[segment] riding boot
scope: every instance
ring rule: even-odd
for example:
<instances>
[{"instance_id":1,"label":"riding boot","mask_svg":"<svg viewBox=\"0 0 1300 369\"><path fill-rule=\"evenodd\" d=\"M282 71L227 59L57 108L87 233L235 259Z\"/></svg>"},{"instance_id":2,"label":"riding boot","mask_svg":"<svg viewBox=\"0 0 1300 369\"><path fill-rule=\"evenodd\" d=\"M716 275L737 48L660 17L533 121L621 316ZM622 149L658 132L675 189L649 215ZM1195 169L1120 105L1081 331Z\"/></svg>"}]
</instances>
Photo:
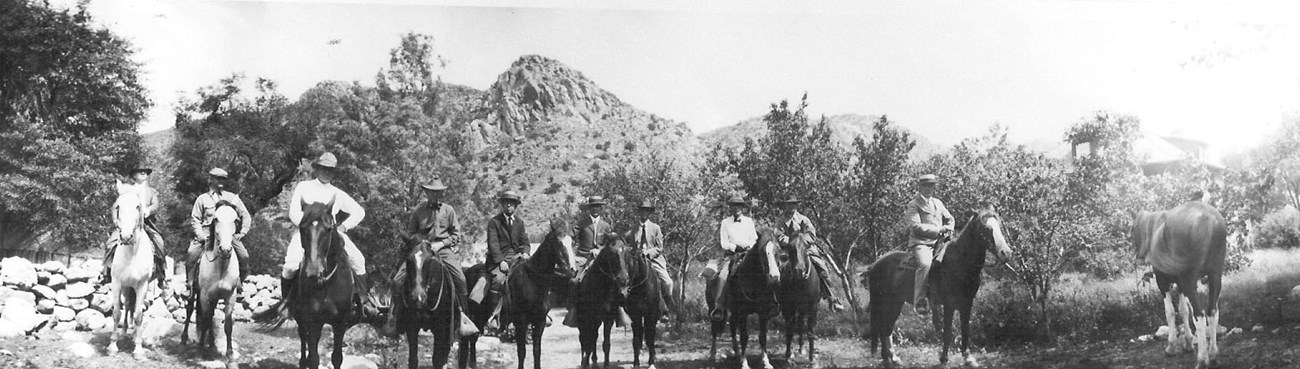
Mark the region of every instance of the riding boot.
<instances>
[{"instance_id":1,"label":"riding boot","mask_svg":"<svg viewBox=\"0 0 1300 369\"><path fill-rule=\"evenodd\" d=\"M828 303L830 307L833 311L840 311L844 310L844 306L838 299L830 285L828 280L824 276L820 281L820 285L823 293L825 293L828 299Z\"/></svg>"},{"instance_id":2,"label":"riding boot","mask_svg":"<svg viewBox=\"0 0 1300 369\"><path fill-rule=\"evenodd\" d=\"M930 314L930 302L927 296L927 289L926 280L929 268L927 267L919 267L914 284L914 309L917 314L923 316Z\"/></svg>"},{"instance_id":3,"label":"riding boot","mask_svg":"<svg viewBox=\"0 0 1300 369\"><path fill-rule=\"evenodd\" d=\"M245 256L236 255L239 265L240 276L239 279L241 285L243 281L247 280L249 273L250 268L247 262L247 257Z\"/></svg>"},{"instance_id":4,"label":"riding boot","mask_svg":"<svg viewBox=\"0 0 1300 369\"><path fill-rule=\"evenodd\" d=\"M371 320L379 316L379 312L375 302L370 295L370 290L367 275L358 275L356 281L356 285L354 289L354 303L358 313L362 320Z\"/></svg>"},{"instance_id":5,"label":"riding boot","mask_svg":"<svg viewBox=\"0 0 1300 369\"><path fill-rule=\"evenodd\" d=\"M392 338L398 337L400 333L397 328L399 318L401 315L402 304L399 297L394 292L393 302L386 319L380 328L379 333L384 336ZM400 285L394 285L394 291L400 291Z\"/></svg>"},{"instance_id":6,"label":"riding boot","mask_svg":"<svg viewBox=\"0 0 1300 369\"><path fill-rule=\"evenodd\" d=\"M113 260L113 255L116 248L116 244L110 244L107 248L102 264L103 265L102 272L99 279L99 284L107 284L111 282L111 268Z\"/></svg>"},{"instance_id":7,"label":"riding boot","mask_svg":"<svg viewBox=\"0 0 1300 369\"><path fill-rule=\"evenodd\" d=\"M282 302L285 306L289 306L290 302L290 298L292 295L292 291L295 287L296 283L296 276L288 278L281 277L281 284ZM191 271L190 275L194 275Z\"/></svg>"},{"instance_id":8,"label":"riding boot","mask_svg":"<svg viewBox=\"0 0 1300 369\"><path fill-rule=\"evenodd\" d=\"M158 256L160 257L155 257L154 264L154 273L153 277L157 282L158 286L160 290L164 290L167 288L166 281L166 274L165 267L166 263L164 257Z\"/></svg>"},{"instance_id":9,"label":"riding boot","mask_svg":"<svg viewBox=\"0 0 1300 369\"><path fill-rule=\"evenodd\" d=\"M506 302L503 294L491 290L488 294L488 300L496 299L496 304L485 326L486 330L491 331L496 331L506 324L500 323L501 313Z\"/></svg>"},{"instance_id":10,"label":"riding boot","mask_svg":"<svg viewBox=\"0 0 1300 369\"><path fill-rule=\"evenodd\" d=\"M576 293L571 293L566 306L566 314L565 318L562 323L564 325L570 327L576 328L578 327L576 315Z\"/></svg>"}]
</instances>

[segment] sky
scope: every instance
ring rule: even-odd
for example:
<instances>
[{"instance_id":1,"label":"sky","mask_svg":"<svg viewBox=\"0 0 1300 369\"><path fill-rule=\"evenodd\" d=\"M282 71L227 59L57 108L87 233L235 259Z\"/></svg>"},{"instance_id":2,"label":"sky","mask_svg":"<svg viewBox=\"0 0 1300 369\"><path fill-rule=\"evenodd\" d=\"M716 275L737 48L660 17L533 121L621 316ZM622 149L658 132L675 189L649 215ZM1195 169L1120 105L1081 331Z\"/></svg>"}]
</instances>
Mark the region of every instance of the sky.
<instances>
[{"instance_id":1,"label":"sky","mask_svg":"<svg viewBox=\"0 0 1300 369\"><path fill-rule=\"evenodd\" d=\"M88 0L95 21L132 42L155 106L139 131L153 132L173 126L171 111L180 98L233 73L273 79L291 99L326 79L372 83L402 34L410 31L433 36L435 49L447 62L441 80L485 90L521 55L537 54L561 61L634 106L704 132L764 114L771 103L808 94L811 114L884 114L941 145L985 133L992 123L1007 126L1016 141L1060 140L1066 127L1099 111L1137 116L1148 133L1205 140L1220 152L1238 151L1266 139L1284 120L1300 116L1300 16L1300 6L1285 2L1149 1L1008 1L866 2L678 1L482 1L471 4L443 1L261 1Z\"/></svg>"}]
</instances>

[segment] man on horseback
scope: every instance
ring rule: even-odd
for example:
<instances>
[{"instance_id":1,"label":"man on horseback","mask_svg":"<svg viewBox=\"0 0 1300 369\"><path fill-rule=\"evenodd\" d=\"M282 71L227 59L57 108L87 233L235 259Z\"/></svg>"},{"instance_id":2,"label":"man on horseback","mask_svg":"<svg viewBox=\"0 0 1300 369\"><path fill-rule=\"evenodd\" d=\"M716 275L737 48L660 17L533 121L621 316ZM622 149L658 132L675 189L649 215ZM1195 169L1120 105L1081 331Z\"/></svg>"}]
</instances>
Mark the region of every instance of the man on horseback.
<instances>
[{"instance_id":1,"label":"man on horseback","mask_svg":"<svg viewBox=\"0 0 1300 369\"><path fill-rule=\"evenodd\" d=\"M743 213L749 204L740 195L732 195L727 202L732 215L720 221L720 245L724 253L723 260L716 259L710 260L703 273L705 278L709 280L718 279L719 287L716 292L719 296L712 296L716 299L715 308L711 314L715 320L722 320L726 318L725 300L728 295L725 291L728 275L734 265L739 262L747 250L757 244L758 236L754 221Z\"/></svg>"},{"instance_id":2,"label":"man on horseback","mask_svg":"<svg viewBox=\"0 0 1300 369\"><path fill-rule=\"evenodd\" d=\"M578 237L575 260L581 266L577 272L573 283L575 287L584 277L591 263L599 252L599 249L609 241L606 236L613 232L613 226L603 219L605 201L602 196L590 196L584 206L587 216L580 218L575 231ZM630 319L621 307L619 307L619 326L624 326L630 323ZM567 314L562 324L572 327L577 327L576 317L572 314ZM567 312L572 312L576 310L576 293L571 293L569 299Z\"/></svg>"},{"instance_id":3,"label":"man on horseback","mask_svg":"<svg viewBox=\"0 0 1300 369\"><path fill-rule=\"evenodd\" d=\"M527 235L525 222L514 214L521 203L521 197L513 191L508 190L501 193L497 198L501 211L497 216L489 219L486 227L487 241L487 251L485 259L485 264L490 272L492 278L481 277L480 282L489 281L489 301L495 298L497 302L488 323L488 327L495 327L506 300L503 295L509 272L516 265L529 257L531 249Z\"/></svg>"},{"instance_id":4,"label":"man on horseback","mask_svg":"<svg viewBox=\"0 0 1300 369\"><path fill-rule=\"evenodd\" d=\"M305 255L299 230L304 215L302 208L304 203L334 204L333 211L337 217L344 219L337 225L336 230L343 242L343 248L351 268L356 277L354 301L361 316L365 319L372 319L378 316L378 310L369 295L369 284L366 276L365 257L347 235L347 231L355 228L365 217L365 211L349 194L331 184L337 175L338 159L331 153L325 152L312 165L314 179L300 182L295 186L289 204L289 217L295 226L285 256L285 260L282 269L282 294L286 302L293 296L290 292L296 281L297 273Z\"/></svg>"},{"instance_id":5,"label":"man on horseback","mask_svg":"<svg viewBox=\"0 0 1300 369\"><path fill-rule=\"evenodd\" d=\"M817 269L821 278L819 282L823 291L827 296L831 309L835 311L842 311L844 307L830 287L826 256L819 243L815 242L816 236L816 229L812 224L809 218L798 212L798 206L802 201L795 196L791 196L778 202L786 219L782 224L781 228L782 234L779 238L779 243L788 244L792 238L799 238L803 240L807 248L807 255L812 263Z\"/></svg>"},{"instance_id":6,"label":"man on horseback","mask_svg":"<svg viewBox=\"0 0 1300 369\"><path fill-rule=\"evenodd\" d=\"M663 254L664 236L658 224L654 223L651 219L657 208L648 200L644 200L637 209L642 222L641 226L637 228L633 235L634 241L630 243L646 257L650 260L650 264L661 283L659 308L663 313L661 320L667 322L669 313L668 302L671 301L673 282L666 268L666 261Z\"/></svg>"},{"instance_id":7,"label":"man on horseback","mask_svg":"<svg viewBox=\"0 0 1300 369\"><path fill-rule=\"evenodd\" d=\"M142 211L144 219L144 229L154 247L154 277L157 281L160 288L166 288L165 281L165 252L164 241L157 227L157 223L155 214L160 204L157 197L157 191L150 187L147 181L153 170L142 165L138 165L127 173L128 183L134 185L140 193L143 200L143 206ZM107 284L111 279L111 270L113 255L121 238L118 231L115 227L107 242L102 274L100 278L102 284ZM112 209L113 222L117 224L118 209Z\"/></svg>"},{"instance_id":8,"label":"man on horseback","mask_svg":"<svg viewBox=\"0 0 1300 369\"><path fill-rule=\"evenodd\" d=\"M926 280L934 258L933 247L938 246L942 256L944 243L952 235L955 225L954 219L942 202L935 195L938 178L933 174L926 174L919 177L917 181L918 195L907 204L904 220L910 225L908 245L912 247L913 256L917 264L914 287L914 308L918 315L925 315L929 313L929 302L926 296Z\"/></svg>"},{"instance_id":9,"label":"man on horseback","mask_svg":"<svg viewBox=\"0 0 1300 369\"><path fill-rule=\"evenodd\" d=\"M228 175L223 168L213 168L208 173L209 190L197 197L191 211L191 225L195 236L192 240L187 250L186 257L187 284L192 285L197 282L198 262L205 248L212 236L209 231L215 215L218 204L224 201L233 205L238 214L240 227L232 240L232 245L240 267L240 281L244 280L247 276L249 268L247 263L248 253L241 239L246 235L251 227L252 220L250 214L238 195L224 190Z\"/></svg>"},{"instance_id":10,"label":"man on horseback","mask_svg":"<svg viewBox=\"0 0 1300 369\"><path fill-rule=\"evenodd\" d=\"M468 293L463 269L460 262L459 246L462 240L460 232L461 227L456 212L452 206L442 202L447 188L438 177L434 177L428 184L421 185L427 200L416 208L407 220L403 236L407 246L402 255L410 255L414 247L428 246L451 273L456 295L455 303L460 313L460 325L458 332L463 337L478 335L478 329L466 314ZM393 280L395 286L404 286L406 279L406 266L403 262L395 274ZM394 304L394 310L385 325L385 330L396 327L399 314L396 310L402 308L401 304ZM394 301L399 301L404 288L393 288Z\"/></svg>"}]
</instances>

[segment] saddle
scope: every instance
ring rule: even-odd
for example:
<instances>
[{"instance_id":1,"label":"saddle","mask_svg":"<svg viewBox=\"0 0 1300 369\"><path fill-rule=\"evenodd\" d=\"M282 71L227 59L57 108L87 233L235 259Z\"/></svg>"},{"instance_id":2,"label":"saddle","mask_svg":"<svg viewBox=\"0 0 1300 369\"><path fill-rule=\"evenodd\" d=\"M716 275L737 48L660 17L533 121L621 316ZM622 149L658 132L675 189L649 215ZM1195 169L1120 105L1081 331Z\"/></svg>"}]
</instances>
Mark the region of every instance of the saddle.
<instances>
[{"instance_id":1,"label":"saddle","mask_svg":"<svg viewBox=\"0 0 1300 369\"><path fill-rule=\"evenodd\" d=\"M906 256L902 262L898 266L898 271L915 271L918 267L918 263L916 259L915 253L905 250ZM933 253L933 257L931 261L931 265L937 265L942 261L948 246L951 242L950 240L947 240L936 243L936 252ZM938 268L931 268L932 272Z\"/></svg>"}]
</instances>

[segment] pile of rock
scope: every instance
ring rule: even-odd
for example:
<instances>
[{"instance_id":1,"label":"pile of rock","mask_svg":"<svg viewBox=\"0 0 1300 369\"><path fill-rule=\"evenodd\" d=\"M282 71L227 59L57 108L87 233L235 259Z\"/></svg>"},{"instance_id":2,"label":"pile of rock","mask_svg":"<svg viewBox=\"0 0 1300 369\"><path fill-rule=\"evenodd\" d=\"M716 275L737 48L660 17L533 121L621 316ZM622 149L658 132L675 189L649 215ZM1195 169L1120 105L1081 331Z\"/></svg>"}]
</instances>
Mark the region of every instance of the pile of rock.
<instances>
[{"instance_id":1,"label":"pile of rock","mask_svg":"<svg viewBox=\"0 0 1300 369\"><path fill-rule=\"evenodd\" d=\"M112 304L109 296L109 286L97 284L102 265L98 259L75 262L70 266L58 261L34 264L23 258L11 257L0 260L0 338L34 334L50 329L61 331L76 330L97 331L111 329ZM142 328L163 335L169 334L185 317L185 305L189 292L182 274L167 280L168 294L152 285L144 299L146 320ZM238 294L233 316L238 321L248 321L253 314L270 309L280 298L278 278L265 275L258 275L247 278Z\"/></svg>"}]
</instances>

